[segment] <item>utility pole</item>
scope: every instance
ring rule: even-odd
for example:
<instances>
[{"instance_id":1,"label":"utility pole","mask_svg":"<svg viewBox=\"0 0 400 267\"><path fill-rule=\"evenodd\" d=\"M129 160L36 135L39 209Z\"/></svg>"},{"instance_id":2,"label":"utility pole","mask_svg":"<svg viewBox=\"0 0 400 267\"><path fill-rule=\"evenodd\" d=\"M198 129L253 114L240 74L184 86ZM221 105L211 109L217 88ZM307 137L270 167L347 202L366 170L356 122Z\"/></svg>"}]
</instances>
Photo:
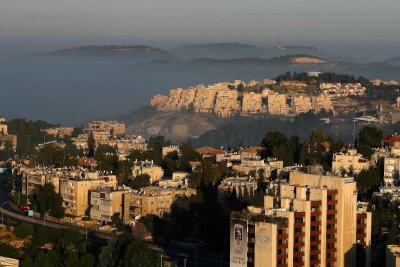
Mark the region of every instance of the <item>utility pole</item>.
<instances>
[{"instance_id":1,"label":"utility pole","mask_svg":"<svg viewBox=\"0 0 400 267\"><path fill-rule=\"evenodd\" d=\"M159 266L163 267L163 256L161 253L160 257L160 261L161 265Z\"/></svg>"},{"instance_id":2,"label":"utility pole","mask_svg":"<svg viewBox=\"0 0 400 267\"><path fill-rule=\"evenodd\" d=\"M184 262L184 267L186 267L186 265L187 259L185 257Z\"/></svg>"}]
</instances>

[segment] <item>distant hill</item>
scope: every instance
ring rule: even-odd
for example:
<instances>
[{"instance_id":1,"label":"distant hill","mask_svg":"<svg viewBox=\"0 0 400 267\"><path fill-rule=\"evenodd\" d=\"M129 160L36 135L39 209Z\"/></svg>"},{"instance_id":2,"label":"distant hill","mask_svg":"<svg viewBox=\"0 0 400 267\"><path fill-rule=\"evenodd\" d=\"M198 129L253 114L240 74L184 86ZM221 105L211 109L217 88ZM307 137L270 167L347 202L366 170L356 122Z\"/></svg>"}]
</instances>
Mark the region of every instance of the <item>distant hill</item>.
<instances>
[{"instance_id":1,"label":"distant hill","mask_svg":"<svg viewBox=\"0 0 400 267\"><path fill-rule=\"evenodd\" d=\"M133 58L139 60L144 60L148 61L153 60L179 60L176 56L162 49L154 47L142 45L127 46L121 45L90 45L86 46L81 46L77 47L58 50L47 53L43 55L50 56L73 57L110 57L129 58Z\"/></svg>"},{"instance_id":2,"label":"distant hill","mask_svg":"<svg viewBox=\"0 0 400 267\"><path fill-rule=\"evenodd\" d=\"M384 64L390 66L400 66L400 56L396 56L398 57L394 57L386 60L382 62Z\"/></svg>"},{"instance_id":3,"label":"distant hill","mask_svg":"<svg viewBox=\"0 0 400 267\"><path fill-rule=\"evenodd\" d=\"M230 59L243 58L269 58L277 56L282 56L292 54L306 54L323 57L328 56L320 49L316 47L300 46L265 47L253 45L237 43L217 43L213 44L187 45L176 47L170 51L182 58L188 60L198 58Z\"/></svg>"}]
</instances>

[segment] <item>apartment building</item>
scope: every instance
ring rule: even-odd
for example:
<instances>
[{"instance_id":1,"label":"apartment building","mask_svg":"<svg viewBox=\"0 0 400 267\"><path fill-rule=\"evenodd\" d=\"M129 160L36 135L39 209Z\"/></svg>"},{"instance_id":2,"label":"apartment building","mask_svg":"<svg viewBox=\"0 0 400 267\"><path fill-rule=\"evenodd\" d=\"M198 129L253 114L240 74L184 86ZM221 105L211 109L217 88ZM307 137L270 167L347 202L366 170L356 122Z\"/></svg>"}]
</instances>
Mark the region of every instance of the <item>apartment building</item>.
<instances>
[{"instance_id":1,"label":"apartment building","mask_svg":"<svg viewBox=\"0 0 400 267\"><path fill-rule=\"evenodd\" d=\"M267 262L271 266L324 266L356 266L356 247L361 246L366 249L366 266L370 266L370 241L371 213L362 208L357 208L357 194L356 183L353 178L308 174L294 171L290 173L289 182L281 185L270 195L265 196L263 208L251 208L242 213L236 213L231 216L230 266L264 266Z\"/></svg>"},{"instance_id":2,"label":"apartment building","mask_svg":"<svg viewBox=\"0 0 400 267\"><path fill-rule=\"evenodd\" d=\"M123 217L123 198L124 194L131 192L131 188L123 186L114 186L112 187L101 187L90 191L90 218L102 223L107 223L112 221L111 219L114 214L119 213L121 220Z\"/></svg>"},{"instance_id":3,"label":"apartment building","mask_svg":"<svg viewBox=\"0 0 400 267\"><path fill-rule=\"evenodd\" d=\"M240 103L238 100L239 92L236 90L224 89L226 90L220 90L217 94L214 108L214 112L217 116L222 117L229 117L233 114L239 112L240 108Z\"/></svg>"},{"instance_id":4,"label":"apartment building","mask_svg":"<svg viewBox=\"0 0 400 267\"><path fill-rule=\"evenodd\" d=\"M393 156L385 157L384 160L384 181L386 185L391 186L389 185L394 185L394 180L400 178L400 156L399 156L391 155Z\"/></svg>"},{"instance_id":5,"label":"apartment building","mask_svg":"<svg viewBox=\"0 0 400 267\"><path fill-rule=\"evenodd\" d=\"M188 187L189 185L189 183L190 173L186 172L174 172L172 175L172 179L163 179L159 181L159 187L165 187L165 188L169 187L173 188Z\"/></svg>"},{"instance_id":6,"label":"apartment building","mask_svg":"<svg viewBox=\"0 0 400 267\"><path fill-rule=\"evenodd\" d=\"M388 245L386 249L386 267L399 267L400 265L400 246L396 245Z\"/></svg>"},{"instance_id":7,"label":"apartment building","mask_svg":"<svg viewBox=\"0 0 400 267\"><path fill-rule=\"evenodd\" d=\"M1 117L0 118L0 135L7 135L8 133L8 125L4 122L6 122L6 119Z\"/></svg>"},{"instance_id":8,"label":"apartment building","mask_svg":"<svg viewBox=\"0 0 400 267\"><path fill-rule=\"evenodd\" d=\"M89 195L89 191L97 188L103 186L117 186L117 180L115 175L110 175L103 173L95 172L90 173L83 173L78 176L71 176L64 178L60 180L60 194L63 199L63 205L65 209L66 214L77 216L81 216L85 215L85 211L88 209L90 201Z\"/></svg>"},{"instance_id":9,"label":"apartment building","mask_svg":"<svg viewBox=\"0 0 400 267\"><path fill-rule=\"evenodd\" d=\"M177 152L179 156L179 154L181 154L179 146L175 146L171 145L172 146L166 146L162 148L162 156L164 157L168 154L173 152Z\"/></svg>"},{"instance_id":10,"label":"apartment building","mask_svg":"<svg viewBox=\"0 0 400 267\"><path fill-rule=\"evenodd\" d=\"M71 136L74 130L74 128L72 127L54 127L56 128L51 128L43 130L49 135L51 135L55 137L62 138L68 137Z\"/></svg>"},{"instance_id":11,"label":"apartment building","mask_svg":"<svg viewBox=\"0 0 400 267\"><path fill-rule=\"evenodd\" d=\"M8 132L8 126L6 123L6 119L2 117L0 117L0 150L3 149L4 149L4 143L6 142L10 142L12 145L14 150L16 150L17 146L17 136L15 135L10 135Z\"/></svg>"},{"instance_id":12,"label":"apartment building","mask_svg":"<svg viewBox=\"0 0 400 267\"><path fill-rule=\"evenodd\" d=\"M115 121L93 121L88 124L88 129L91 133L92 131L97 132L105 132L112 133L113 137L124 137L126 134L126 127L124 123L122 123Z\"/></svg>"},{"instance_id":13,"label":"apartment building","mask_svg":"<svg viewBox=\"0 0 400 267\"><path fill-rule=\"evenodd\" d=\"M263 99L262 94L253 92L245 92L247 93L243 93L242 100L242 111L241 109L242 114L258 114L266 112L266 108L263 104Z\"/></svg>"},{"instance_id":14,"label":"apartment building","mask_svg":"<svg viewBox=\"0 0 400 267\"><path fill-rule=\"evenodd\" d=\"M353 149L342 150L342 151L333 155L332 166L332 172L335 174L339 175L344 169L347 173L352 171L355 175L359 173L363 170L367 170L370 166L370 162L361 154L357 152L357 150L353 148Z\"/></svg>"},{"instance_id":15,"label":"apartment building","mask_svg":"<svg viewBox=\"0 0 400 267\"><path fill-rule=\"evenodd\" d=\"M292 110L294 114L297 114L306 113L311 110L313 109L312 101L311 97L310 97L303 95L294 95L296 96L292 96L291 103Z\"/></svg>"},{"instance_id":16,"label":"apartment building","mask_svg":"<svg viewBox=\"0 0 400 267\"><path fill-rule=\"evenodd\" d=\"M218 187L217 191L218 195L218 199L222 201L234 191L235 191L237 195L244 195L246 190L248 194L252 194L257 188L257 182L255 178L256 177L244 176L242 177L229 177L222 180Z\"/></svg>"},{"instance_id":17,"label":"apartment building","mask_svg":"<svg viewBox=\"0 0 400 267\"><path fill-rule=\"evenodd\" d=\"M132 173L134 177L145 174L149 175L150 179L150 183L152 184L161 180L161 179L164 175L164 173L163 169L159 166L154 164L153 161L137 161L137 160L133 163L132 172Z\"/></svg>"},{"instance_id":18,"label":"apartment building","mask_svg":"<svg viewBox=\"0 0 400 267\"><path fill-rule=\"evenodd\" d=\"M29 196L33 194L35 190L40 190L46 183L50 183L54 185L55 192L59 192L59 179L65 177L65 172L61 169L52 169L38 168L36 169L26 170L22 175L22 194Z\"/></svg>"},{"instance_id":19,"label":"apartment building","mask_svg":"<svg viewBox=\"0 0 400 267\"><path fill-rule=\"evenodd\" d=\"M284 94L272 93L274 94L269 94L267 98L267 109L269 114L274 115L288 115L289 111L289 108L287 104L286 95Z\"/></svg>"},{"instance_id":20,"label":"apartment building","mask_svg":"<svg viewBox=\"0 0 400 267\"><path fill-rule=\"evenodd\" d=\"M327 95L321 95L317 96L313 96L312 99L312 108L317 112L321 112L322 110L329 111L334 111L334 110L331 98Z\"/></svg>"},{"instance_id":21,"label":"apartment building","mask_svg":"<svg viewBox=\"0 0 400 267\"><path fill-rule=\"evenodd\" d=\"M320 86L320 92L323 94L338 97L348 96L355 95L361 96L366 94L366 88L364 87L359 83L351 84L353 83L340 84L342 83L321 83Z\"/></svg>"},{"instance_id":22,"label":"apartment building","mask_svg":"<svg viewBox=\"0 0 400 267\"><path fill-rule=\"evenodd\" d=\"M158 215L156 216L162 217L168 213L170 213L172 208L181 208L183 200L182 198L196 194L196 189L184 187L180 188L168 188L152 186L144 188L140 192L135 191L124 194L124 222L127 224L132 224L136 219L149 214Z\"/></svg>"},{"instance_id":23,"label":"apartment building","mask_svg":"<svg viewBox=\"0 0 400 267\"><path fill-rule=\"evenodd\" d=\"M256 158L242 158L240 164L238 165L233 165L233 170L234 170L242 174L248 175L252 172L255 172L257 178L259 170L263 170L266 177L269 177L271 172L271 168L269 164L263 159L259 157L254 157Z\"/></svg>"},{"instance_id":24,"label":"apartment building","mask_svg":"<svg viewBox=\"0 0 400 267\"><path fill-rule=\"evenodd\" d=\"M264 148L260 146L251 146L253 147L249 147L245 148L240 152L241 158L254 158L258 157L263 150Z\"/></svg>"},{"instance_id":25,"label":"apartment building","mask_svg":"<svg viewBox=\"0 0 400 267\"><path fill-rule=\"evenodd\" d=\"M146 150L147 148L147 143L144 137L140 135L133 135L131 136L127 136L127 137L108 140L99 143L99 144L104 145L108 145L112 147L117 148L118 153L121 154L128 154L135 150Z\"/></svg>"}]
</instances>

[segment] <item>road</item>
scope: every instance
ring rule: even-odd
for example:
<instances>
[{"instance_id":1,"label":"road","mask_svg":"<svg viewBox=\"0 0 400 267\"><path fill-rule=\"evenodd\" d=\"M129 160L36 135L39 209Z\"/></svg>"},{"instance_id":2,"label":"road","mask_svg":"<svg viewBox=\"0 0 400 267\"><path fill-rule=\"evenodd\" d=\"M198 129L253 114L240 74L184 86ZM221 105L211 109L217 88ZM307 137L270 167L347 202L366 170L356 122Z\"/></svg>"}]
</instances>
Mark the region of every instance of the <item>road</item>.
<instances>
[{"instance_id":1,"label":"road","mask_svg":"<svg viewBox=\"0 0 400 267\"><path fill-rule=\"evenodd\" d=\"M173 244L162 240L160 241L148 241L150 248L159 252L165 257L167 257L177 262L179 266L184 266L184 259L187 259L186 264L187 267L225 267L229 266L229 260L228 255L224 257L213 252L181 245ZM88 239L100 246L104 246L108 240L115 238L117 234L84 227L74 224L66 224L48 220L44 221L37 218L32 218L27 216L16 208L15 205L11 204L5 187L1 179L0 182L0 205L4 204L0 209L3 220L10 220L10 218L17 222L26 222L38 225L46 225L44 226L60 229L75 229L79 231L83 234L88 235ZM161 256L160 258L160 264L161 262Z\"/></svg>"}]
</instances>

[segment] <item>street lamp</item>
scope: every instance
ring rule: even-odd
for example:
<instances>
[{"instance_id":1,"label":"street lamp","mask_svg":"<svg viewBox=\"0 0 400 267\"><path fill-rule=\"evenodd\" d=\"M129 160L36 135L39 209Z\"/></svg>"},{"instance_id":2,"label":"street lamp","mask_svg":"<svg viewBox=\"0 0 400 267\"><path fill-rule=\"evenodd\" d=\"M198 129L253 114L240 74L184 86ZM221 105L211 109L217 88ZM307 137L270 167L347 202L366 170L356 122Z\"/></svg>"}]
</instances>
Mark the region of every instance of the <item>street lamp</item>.
<instances>
[{"instance_id":1,"label":"street lamp","mask_svg":"<svg viewBox=\"0 0 400 267\"><path fill-rule=\"evenodd\" d=\"M4 220L3 213L4 215L3 209L3 205L7 203L9 201L4 201L6 202L2 203L1 207L2 215L2 224L4 224Z\"/></svg>"}]
</instances>

